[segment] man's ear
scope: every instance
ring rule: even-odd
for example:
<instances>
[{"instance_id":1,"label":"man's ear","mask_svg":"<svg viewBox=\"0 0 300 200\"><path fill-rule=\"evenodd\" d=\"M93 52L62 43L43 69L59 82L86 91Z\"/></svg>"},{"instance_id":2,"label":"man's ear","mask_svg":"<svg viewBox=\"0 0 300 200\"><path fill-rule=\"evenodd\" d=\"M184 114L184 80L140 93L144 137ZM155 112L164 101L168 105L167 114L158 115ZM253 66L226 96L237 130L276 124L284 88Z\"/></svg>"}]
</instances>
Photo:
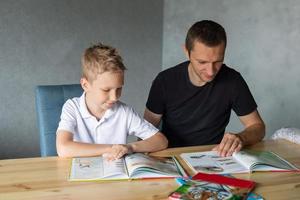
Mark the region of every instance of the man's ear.
<instances>
[{"instance_id":1,"label":"man's ear","mask_svg":"<svg viewBox=\"0 0 300 200\"><path fill-rule=\"evenodd\" d=\"M88 90L90 82L89 84L88 80L84 77L83 76L80 80L81 87L82 87L85 92Z\"/></svg>"},{"instance_id":2,"label":"man's ear","mask_svg":"<svg viewBox=\"0 0 300 200\"><path fill-rule=\"evenodd\" d=\"M190 59L189 52L184 44L183 46L182 44L182 48L185 54L187 59L189 59L189 57Z\"/></svg>"}]
</instances>

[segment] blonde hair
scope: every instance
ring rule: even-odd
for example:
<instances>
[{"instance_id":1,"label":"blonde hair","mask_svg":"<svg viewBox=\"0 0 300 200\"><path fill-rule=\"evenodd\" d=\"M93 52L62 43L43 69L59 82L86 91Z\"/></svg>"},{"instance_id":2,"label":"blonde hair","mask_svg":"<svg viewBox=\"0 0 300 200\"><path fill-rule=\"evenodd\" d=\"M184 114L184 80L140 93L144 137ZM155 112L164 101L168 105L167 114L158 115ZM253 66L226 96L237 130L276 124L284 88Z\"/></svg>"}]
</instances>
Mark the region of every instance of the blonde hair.
<instances>
[{"instance_id":1,"label":"blonde hair","mask_svg":"<svg viewBox=\"0 0 300 200\"><path fill-rule=\"evenodd\" d=\"M118 72L120 71L122 72L126 70L126 67L124 66L122 58L119 53L116 49L110 46L102 44L103 43L100 43L93 45L85 50L83 54L81 59L82 69L82 77L86 78L88 81L92 81L96 79L97 75L108 71L114 72Z\"/></svg>"}]
</instances>

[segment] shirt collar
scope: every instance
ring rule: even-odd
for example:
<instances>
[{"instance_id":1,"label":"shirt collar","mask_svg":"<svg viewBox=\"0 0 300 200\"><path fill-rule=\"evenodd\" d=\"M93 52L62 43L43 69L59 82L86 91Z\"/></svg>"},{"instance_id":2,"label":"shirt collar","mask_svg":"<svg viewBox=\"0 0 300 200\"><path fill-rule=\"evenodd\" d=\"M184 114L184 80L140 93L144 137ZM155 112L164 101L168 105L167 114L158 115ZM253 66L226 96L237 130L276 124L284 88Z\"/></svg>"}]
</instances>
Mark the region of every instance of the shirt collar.
<instances>
[{"instance_id":1,"label":"shirt collar","mask_svg":"<svg viewBox=\"0 0 300 200\"><path fill-rule=\"evenodd\" d=\"M85 98L85 94L87 93L83 92L82 96L81 94L79 105L80 103L80 111L82 115L83 118L88 118L93 117L95 116L91 115L87 108ZM107 119L111 116L116 112L118 105L119 107L119 102L116 102L114 106L111 108L105 111L105 112L102 118L101 119L103 118L104 119L102 120Z\"/></svg>"}]
</instances>

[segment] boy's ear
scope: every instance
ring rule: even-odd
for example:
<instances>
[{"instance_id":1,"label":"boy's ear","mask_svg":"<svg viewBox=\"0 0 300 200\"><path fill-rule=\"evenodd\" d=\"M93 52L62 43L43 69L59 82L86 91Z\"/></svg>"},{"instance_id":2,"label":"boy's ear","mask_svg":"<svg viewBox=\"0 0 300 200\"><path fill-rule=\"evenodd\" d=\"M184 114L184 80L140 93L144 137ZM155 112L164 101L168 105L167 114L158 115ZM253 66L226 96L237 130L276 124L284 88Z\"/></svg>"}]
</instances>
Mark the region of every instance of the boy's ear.
<instances>
[{"instance_id":1,"label":"boy's ear","mask_svg":"<svg viewBox=\"0 0 300 200\"><path fill-rule=\"evenodd\" d=\"M188 60L190 58L188 50L187 50L185 45L182 45L182 48Z\"/></svg>"},{"instance_id":2,"label":"boy's ear","mask_svg":"<svg viewBox=\"0 0 300 200\"><path fill-rule=\"evenodd\" d=\"M80 79L81 88L82 87L84 91L87 91L89 86L89 83L87 79L83 77Z\"/></svg>"}]
</instances>

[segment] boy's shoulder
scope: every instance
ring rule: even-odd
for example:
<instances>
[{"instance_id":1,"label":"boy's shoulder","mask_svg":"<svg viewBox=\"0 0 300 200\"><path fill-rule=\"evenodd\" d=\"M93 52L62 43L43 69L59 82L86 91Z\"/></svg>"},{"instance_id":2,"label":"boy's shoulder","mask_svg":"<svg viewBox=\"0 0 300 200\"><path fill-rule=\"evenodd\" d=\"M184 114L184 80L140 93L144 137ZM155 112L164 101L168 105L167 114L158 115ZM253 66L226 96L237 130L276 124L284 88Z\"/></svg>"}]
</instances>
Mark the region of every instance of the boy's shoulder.
<instances>
[{"instance_id":1,"label":"boy's shoulder","mask_svg":"<svg viewBox=\"0 0 300 200\"><path fill-rule=\"evenodd\" d=\"M62 110L62 112L72 113L77 112L81 110L82 104L85 104L85 101L84 103L80 102L82 101L82 96L78 97L74 97L67 100L64 104Z\"/></svg>"},{"instance_id":2,"label":"boy's shoulder","mask_svg":"<svg viewBox=\"0 0 300 200\"><path fill-rule=\"evenodd\" d=\"M133 108L125 103L121 101L118 101L118 103L117 101L114 109L118 111L122 110L126 112L130 112L133 111Z\"/></svg>"},{"instance_id":3,"label":"boy's shoulder","mask_svg":"<svg viewBox=\"0 0 300 200\"><path fill-rule=\"evenodd\" d=\"M82 100L82 96L78 97L74 97L67 100L64 104L64 105L68 105L73 106L80 107L81 102Z\"/></svg>"},{"instance_id":4,"label":"boy's shoulder","mask_svg":"<svg viewBox=\"0 0 300 200\"><path fill-rule=\"evenodd\" d=\"M114 112L112 113L118 113L118 115L122 115L124 117L137 116L141 118L142 118L135 109L131 106L130 106L123 102L119 101L118 101L114 107L112 111Z\"/></svg>"}]
</instances>

